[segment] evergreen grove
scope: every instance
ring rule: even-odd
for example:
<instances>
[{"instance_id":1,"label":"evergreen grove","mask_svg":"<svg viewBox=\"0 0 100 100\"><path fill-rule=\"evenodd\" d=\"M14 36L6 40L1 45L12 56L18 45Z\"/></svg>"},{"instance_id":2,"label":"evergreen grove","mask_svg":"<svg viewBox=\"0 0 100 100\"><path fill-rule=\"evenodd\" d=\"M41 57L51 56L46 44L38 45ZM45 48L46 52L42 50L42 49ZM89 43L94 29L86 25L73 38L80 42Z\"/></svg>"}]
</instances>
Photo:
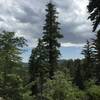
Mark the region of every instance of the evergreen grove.
<instances>
[{"instance_id":1,"label":"evergreen grove","mask_svg":"<svg viewBox=\"0 0 100 100\"><path fill-rule=\"evenodd\" d=\"M46 14L45 23L43 27L43 33L42 38L38 39L38 43L36 47L32 49L31 56L30 56L28 64L22 63L22 60L21 55L24 51L24 47L27 47L27 40L22 37L17 37L15 33L14 32L10 32L4 31L0 33L0 100L100 100L100 31L99 27L100 23L100 0L89 0L89 3L87 7L88 10L90 15L89 18L93 23L93 32L96 32L95 38L86 41L86 45L84 46L82 51L81 54L85 56L84 57L83 59L79 59L71 60L73 59L65 60L61 60L60 57L60 49L59 51L60 45L61 45L59 41L63 36L60 31L60 24L58 21L58 13L56 10L55 5L51 2L48 3L46 7Z\"/></svg>"}]
</instances>

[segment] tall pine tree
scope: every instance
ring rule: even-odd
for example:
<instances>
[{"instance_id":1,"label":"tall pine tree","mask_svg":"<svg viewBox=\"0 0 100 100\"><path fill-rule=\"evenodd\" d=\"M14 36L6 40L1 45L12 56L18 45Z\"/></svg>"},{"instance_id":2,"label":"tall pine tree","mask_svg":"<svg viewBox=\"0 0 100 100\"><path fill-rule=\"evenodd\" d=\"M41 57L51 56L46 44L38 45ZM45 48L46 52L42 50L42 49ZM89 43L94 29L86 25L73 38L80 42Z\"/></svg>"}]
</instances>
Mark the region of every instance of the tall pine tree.
<instances>
[{"instance_id":1,"label":"tall pine tree","mask_svg":"<svg viewBox=\"0 0 100 100\"><path fill-rule=\"evenodd\" d=\"M62 38L63 37L60 33L59 22L57 22L57 18L58 18L57 14L58 14L56 10L55 5L54 6L51 2L49 3L48 3L46 11L47 12L46 17L45 24L43 28L44 33L43 31L44 36L43 37L43 41L45 42L45 46L48 52L49 60L48 58L49 66L49 76L51 79L54 74L54 72L57 66L57 62L59 61L57 61L59 57L60 53L59 49L58 48L60 47L60 43L58 43L58 39Z\"/></svg>"}]
</instances>

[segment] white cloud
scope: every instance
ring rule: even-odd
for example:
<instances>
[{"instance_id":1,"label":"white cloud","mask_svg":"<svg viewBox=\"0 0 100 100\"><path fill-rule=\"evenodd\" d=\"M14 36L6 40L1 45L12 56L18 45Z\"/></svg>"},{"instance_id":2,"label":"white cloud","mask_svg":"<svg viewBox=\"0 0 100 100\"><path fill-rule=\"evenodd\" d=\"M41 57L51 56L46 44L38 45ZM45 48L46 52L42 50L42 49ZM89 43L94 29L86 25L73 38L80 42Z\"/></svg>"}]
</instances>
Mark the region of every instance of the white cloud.
<instances>
[{"instance_id":1,"label":"white cloud","mask_svg":"<svg viewBox=\"0 0 100 100\"><path fill-rule=\"evenodd\" d=\"M80 44L68 43L61 43L61 46L64 47L82 47L86 44Z\"/></svg>"},{"instance_id":2,"label":"white cloud","mask_svg":"<svg viewBox=\"0 0 100 100\"><path fill-rule=\"evenodd\" d=\"M36 46L37 42L36 42L38 38L40 38L42 35L42 28L44 23L45 17L45 10L46 6L45 6L49 0L0 0L0 30L16 31L14 32L16 32L18 36L23 36L30 42L28 42L30 47L32 47ZM76 46L77 43L77 46L81 46L82 43L83 45L85 41L90 38L94 36L93 35L91 32L92 29L90 21L87 20L87 16L88 17L86 5L88 4L88 0L53 0L53 1L56 6L59 13L59 20L61 24L61 32L64 36L64 38L60 41L64 43L61 45L66 47L71 46Z\"/></svg>"}]
</instances>

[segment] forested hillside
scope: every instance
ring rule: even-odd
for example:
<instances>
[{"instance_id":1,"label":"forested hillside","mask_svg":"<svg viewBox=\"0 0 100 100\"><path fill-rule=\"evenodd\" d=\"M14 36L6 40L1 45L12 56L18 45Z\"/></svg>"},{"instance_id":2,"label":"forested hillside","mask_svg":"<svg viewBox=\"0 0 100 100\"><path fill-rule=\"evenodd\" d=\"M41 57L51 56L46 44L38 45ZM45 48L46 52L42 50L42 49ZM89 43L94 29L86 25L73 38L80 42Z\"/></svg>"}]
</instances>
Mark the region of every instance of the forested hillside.
<instances>
[{"instance_id":1,"label":"forested hillside","mask_svg":"<svg viewBox=\"0 0 100 100\"><path fill-rule=\"evenodd\" d=\"M89 0L89 4L86 5L88 10L89 18L93 24L92 23L93 29L90 30L95 34L95 38L94 38L87 40L80 54L84 56L83 58L73 59L61 59L61 54L60 50L61 44L60 40L65 37L62 35L60 25L58 18L59 18L59 13L56 8L56 7L52 1L51 1L46 5L46 9L45 22L43 26L43 30L41 32L42 36L38 40L37 46L33 48L32 49L31 54L29 58L29 61L25 62L22 62L22 58L21 56L25 51L25 47L28 47L28 41L24 37L16 35L16 32L2 31L1 30L0 37L0 100L100 100L100 25L100 0Z\"/></svg>"}]
</instances>

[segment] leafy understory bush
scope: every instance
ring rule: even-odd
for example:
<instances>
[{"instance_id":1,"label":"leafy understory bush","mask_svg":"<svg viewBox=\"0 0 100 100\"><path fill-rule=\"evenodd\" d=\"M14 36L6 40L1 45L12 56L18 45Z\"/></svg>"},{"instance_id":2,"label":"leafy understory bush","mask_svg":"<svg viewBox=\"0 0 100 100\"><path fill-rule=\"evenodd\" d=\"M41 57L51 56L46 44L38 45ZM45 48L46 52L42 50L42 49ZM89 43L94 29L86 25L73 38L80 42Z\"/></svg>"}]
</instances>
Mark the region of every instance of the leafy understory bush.
<instances>
[{"instance_id":1,"label":"leafy understory bush","mask_svg":"<svg viewBox=\"0 0 100 100\"><path fill-rule=\"evenodd\" d=\"M67 76L62 72L59 71L55 73L53 80L48 79L46 85L45 83L46 87L43 92L44 95L43 96L48 100L86 100L86 97L84 92L80 91L75 87L73 85L71 81L71 79L68 74Z\"/></svg>"},{"instance_id":2,"label":"leafy understory bush","mask_svg":"<svg viewBox=\"0 0 100 100\"><path fill-rule=\"evenodd\" d=\"M88 100L100 100L100 86L95 84L95 82L93 81L91 81L87 83L87 90L86 90L88 98L90 99Z\"/></svg>"}]
</instances>

